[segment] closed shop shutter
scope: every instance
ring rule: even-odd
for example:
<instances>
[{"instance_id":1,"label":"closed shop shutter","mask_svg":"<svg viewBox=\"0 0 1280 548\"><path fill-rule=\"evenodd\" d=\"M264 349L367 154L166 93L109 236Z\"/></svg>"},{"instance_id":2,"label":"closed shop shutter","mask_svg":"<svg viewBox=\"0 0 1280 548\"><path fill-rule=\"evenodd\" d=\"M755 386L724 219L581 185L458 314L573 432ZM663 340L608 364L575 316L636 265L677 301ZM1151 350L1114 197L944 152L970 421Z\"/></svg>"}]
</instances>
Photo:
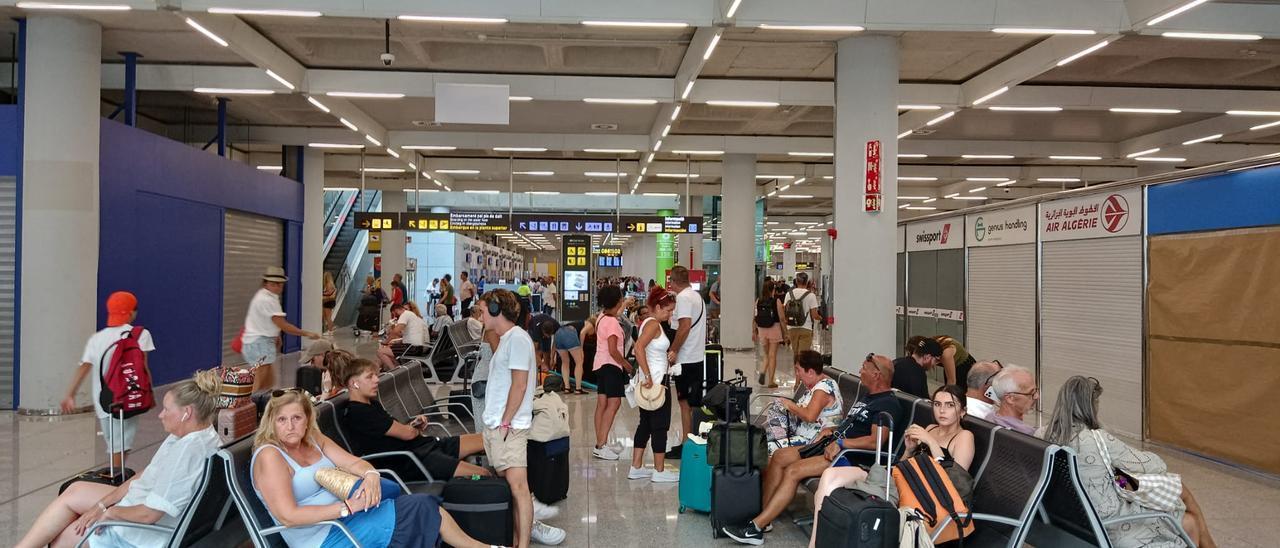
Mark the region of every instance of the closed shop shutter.
<instances>
[{"instance_id":1,"label":"closed shop shutter","mask_svg":"<svg viewBox=\"0 0 1280 548\"><path fill-rule=\"evenodd\" d=\"M934 306L938 317L936 331L932 335L948 335L960 341L965 342L965 324L962 314L965 308L965 248L941 250L937 252L936 295Z\"/></svg>"},{"instance_id":2,"label":"closed shop shutter","mask_svg":"<svg viewBox=\"0 0 1280 548\"><path fill-rule=\"evenodd\" d=\"M222 350L224 363L240 363L242 358L230 350L230 343L242 328L251 298L262 285L262 275L268 266L284 266L284 228L281 220L241 212L227 210L224 223L223 306ZM295 284L299 273L289 272Z\"/></svg>"},{"instance_id":3,"label":"closed shop shutter","mask_svg":"<svg viewBox=\"0 0 1280 548\"><path fill-rule=\"evenodd\" d=\"M1029 244L974 248L969 249L968 305L966 317L967 338L966 347L974 357L982 361L997 359L1004 364L1015 364L1036 371L1035 339L1036 283L1036 244Z\"/></svg>"},{"instance_id":4,"label":"closed shop shutter","mask_svg":"<svg viewBox=\"0 0 1280 548\"><path fill-rule=\"evenodd\" d=\"M932 309L936 307L937 296L938 252L934 251L909 252L907 285L908 289L907 300L908 312L906 337L917 335L931 336L937 334L937 321L935 317L923 315L918 309Z\"/></svg>"},{"instance_id":5,"label":"closed shop shutter","mask_svg":"<svg viewBox=\"0 0 1280 548\"><path fill-rule=\"evenodd\" d=\"M1102 421L1108 428L1135 437L1141 437L1143 412L1142 401L1142 236L1125 236L1099 239L1046 242L1043 246L1041 322L1042 329L1041 382L1043 409L1052 410L1060 387L1069 376L1080 375L1097 378L1104 388L1100 404Z\"/></svg>"},{"instance_id":6,"label":"closed shop shutter","mask_svg":"<svg viewBox=\"0 0 1280 548\"><path fill-rule=\"evenodd\" d=\"M896 299L895 303L897 308L896 321L896 344L895 351L904 347L906 338L906 252L898 252L896 260L897 264L896 275Z\"/></svg>"},{"instance_id":7,"label":"closed shop shutter","mask_svg":"<svg viewBox=\"0 0 1280 548\"><path fill-rule=\"evenodd\" d=\"M15 403L14 396L15 380L14 360L15 299L16 197L16 177L0 177L0 409L13 409Z\"/></svg>"}]
</instances>

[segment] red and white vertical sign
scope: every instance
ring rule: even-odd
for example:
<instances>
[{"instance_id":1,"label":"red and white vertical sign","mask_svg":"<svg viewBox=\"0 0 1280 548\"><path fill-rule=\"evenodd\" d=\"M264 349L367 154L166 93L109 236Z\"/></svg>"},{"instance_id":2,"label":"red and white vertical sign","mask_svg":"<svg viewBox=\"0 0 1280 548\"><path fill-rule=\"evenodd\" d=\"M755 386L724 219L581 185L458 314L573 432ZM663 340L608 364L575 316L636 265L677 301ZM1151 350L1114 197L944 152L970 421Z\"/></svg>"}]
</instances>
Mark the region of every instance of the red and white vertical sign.
<instances>
[{"instance_id":1,"label":"red and white vertical sign","mask_svg":"<svg viewBox=\"0 0 1280 548\"><path fill-rule=\"evenodd\" d=\"M881 143L878 139L866 142L866 172L865 183L864 208L866 212L877 212L882 210L881 185Z\"/></svg>"}]
</instances>

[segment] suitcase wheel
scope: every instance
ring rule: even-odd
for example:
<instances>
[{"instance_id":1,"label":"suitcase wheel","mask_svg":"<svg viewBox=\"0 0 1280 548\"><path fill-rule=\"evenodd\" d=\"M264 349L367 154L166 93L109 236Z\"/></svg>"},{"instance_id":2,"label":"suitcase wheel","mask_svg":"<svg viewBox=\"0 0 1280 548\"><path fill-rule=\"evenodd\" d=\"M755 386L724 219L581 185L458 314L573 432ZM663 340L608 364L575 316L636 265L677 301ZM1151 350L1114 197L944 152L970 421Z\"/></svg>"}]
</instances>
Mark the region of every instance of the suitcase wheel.
<instances>
[{"instance_id":1,"label":"suitcase wheel","mask_svg":"<svg viewBox=\"0 0 1280 548\"><path fill-rule=\"evenodd\" d=\"M678 509L679 514L680 513L684 513L686 509L687 508L683 505L680 505Z\"/></svg>"}]
</instances>

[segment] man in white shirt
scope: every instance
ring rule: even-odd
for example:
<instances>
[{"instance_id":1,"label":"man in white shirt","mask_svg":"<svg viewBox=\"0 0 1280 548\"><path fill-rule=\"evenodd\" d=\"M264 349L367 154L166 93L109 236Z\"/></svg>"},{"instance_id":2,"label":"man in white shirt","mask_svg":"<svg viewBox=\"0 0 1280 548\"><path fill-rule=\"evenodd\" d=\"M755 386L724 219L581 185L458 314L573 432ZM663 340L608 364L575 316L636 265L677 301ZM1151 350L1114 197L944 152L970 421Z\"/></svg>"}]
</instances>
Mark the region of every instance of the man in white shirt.
<instances>
[{"instance_id":1,"label":"man in white shirt","mask_svg":"<svg viewBox=\"0 0 1280 548\"><path fill-rule=\"evenodd\" d=\"M993 377L1003 368L999 363L991 362L978 362L972 366L967 376L966 407L966 415L990 421L996 410L995 402L987 396Z\"/></svg>"},{"instance_id":2,"label":"man in white shirt","mask_svg":"<svg viewBox=\"0 0 1280 548\"><path fill-rule=\"evenodd\" d=\"M557 287L553 278L548 277L542 288L542 295L543 313L555 318L555 310L557 306Z\"/></svg>"},{"instance_id":3,"label":"man in white shirt","mask_svg":"<svg viewBox=\"0 0 1280 548\"><path fill-rule=\"evenodd\" d=\"M245 318L243 331L241 336L242 356L248 365L261 364L265 366L257 369L254 385L255 391L274 386L274 379L272 366L277 359L281 341L281 333L312 339L322 338L319 334L301 329L288 322L281 305L280 297L288 279L282 267L268 267L263 276L263 287L257 291L251 301Z\"/></svg>"},{"instance_id":4,"label":"man in white shirt","mask_svg":"<svg viewBox=\"0 0 1280 548\"><path fill-rule=\"evenodd\" d=\"M102 389L102 379L111 363L112 355L106 355L109 349L126 334L133 330L131 323L137 316L137 299L132 293L122 291L112 293L105 302L108 314L105 328L92 335L86 343L81 360L66 394L61 403L63 413L72 413L75 409L75 396L86 375L92 372L92 389L90 397L96 414L100 422L101 434L107 443L107 451L117 469L122 468L124 454L131 449L137 428L138 415L125 419L122 428L118 420L113 427L111 416L102 408L98 397ZM155 349L151 334L145 329L141 329L137 342L144 354ZM117 431L113 443L110 431Z\"/></svg>"},{"instance_id":5,"label":"man in white shirt","mask_svg":"<svg viewBox=\"0 0 1280 548\"><path fill-rule=\"evenodd\" d=\"M377 353L384 370L394 369L397 365L395 357L407 351L411 354L417 354L427 343L429 339L428 332L429 327L426 321L402 304L395 304L391 309L393 320L385 342L379 345Z\"/></svg>"},{"instance_id":6,"label":"man in white shirt","mask_svg":"<svg viewBox=\"0 0 1280 548\"><path fill-rule=\"evenodd\" d=\"M532 537L541 544L558 544L564 540L565 531L540 523L534 524L534 507L527 474L527 446L529 430L532 425L534 382L531 377L536 371L534 344L530 336L515 323L519 316L520 306L516 295L508 290L495 289L482 296L479 304L482 308L482 320L486 329L491 330L500 338L489 364L484 411L482 415L482 436L487 457L499 476L504 477L510 486L515 507L515 523L514 548L528 548Z\"/></svg>"},{"instance_id":7,"label":"man in white shirt","mask_svg":"<svg viewBox=\"0 0 1280 548\"><path fill-rule=\"evenodd\" d=\"M461 307L459 311L459 316L464 318L468 314L473 301L477 294L477 290L476 286L470 279L469 273L465 270L460 273L459 280L459 297L461 300Z\"/></svg>"},{"instance_id":8,"label":"man in white shirt","mask_svg":"<svg viewBox=\"0 0 1280 548\"><path fill-rule=\"evenodd\" d=\"M681 426L684 433L692 432L692 408L700 407L706 386L719 382L720 370L705 371L706 341L706 307L701 295L691 287L687 267L677 265L670 270L669 290L676 292L676 308L671 318L676 324L676 334L670 345L668 360L675 383L675 391L680 405L682 420Z\"/></svg>"},{"instance_id":9,"label":"man in white shirt","mask_svg":"<svg viewBox=\"0 0 1280 548\"><path fill-rule=\"evenodd\" d=\"M795 287L788 292L784 302L784 311L790 302L797 301L802 312L802 321L798 322L788 314L786 331L787 341L793 353L812 349L813 336L816 326L820 325L822 318L818 311L819 305L817 297L813 292L806 273L801 272L795 276Z\"/></svg>"}]
</instances>

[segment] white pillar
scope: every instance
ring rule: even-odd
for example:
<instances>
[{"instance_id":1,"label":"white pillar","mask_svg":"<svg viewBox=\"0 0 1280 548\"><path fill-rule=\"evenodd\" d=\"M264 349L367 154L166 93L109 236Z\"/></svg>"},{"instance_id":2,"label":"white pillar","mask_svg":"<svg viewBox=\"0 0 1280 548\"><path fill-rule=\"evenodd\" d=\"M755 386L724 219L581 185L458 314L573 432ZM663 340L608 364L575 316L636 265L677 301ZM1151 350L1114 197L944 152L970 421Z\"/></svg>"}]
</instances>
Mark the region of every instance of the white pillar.
<instances>
[{"instance_id":1,"label":"white pillar","mask_svg":"<svg viewBox=\"0 0 1280 548\"><path fill-rule=\"evenodd\" d=\"M406 231L401 230L395 231L383 231L382 236L381 267L382 273L382 286L389 296L391 291L390 284L395 274L401 274L402 279L405 275L407 260ZM383 191L381 210L387 212L406 212L407 194L398 189ZM455 276L455 285L458 283Z\"/></svg>"},{"instance_id":2,"label":"white pillar","mask_svg":"<svg viewBox=\"0 0 1280 548\"><path fill-rule=\"evenodd\" d=\"M826 232L823 232L820 241L820 252L818 270L818 276L815 281L819 284L820 293L824 300L830 300L831 294L829 280L833 272L833 263L832 259L834 242Z\"/></svg>"},{"instance_id":3,"label":"white pillar","mask_svg":"<svg viewBox=\"0 0 1280 548\"><path fill-rule=\"evenodd\" d=\"M703 268L703 234L707 231L703 225L699 234L689 234L681 237L681 252L680 264L688 264L690 269L697 270ZM689 212L688 216L703 216L703 196L691 196ZM690 263L690 249L692 249L692 260ZM705 225L705 218L703 224Z\"/></svg>"},{"instance_id":4,"label":"white pillar","mask_svg":"<svg viewBox=\"0 0 1280 548\"><path fill-rule=\"evenodd\" d=\"M899 75L899 45L896 36L861 36L838 41L836 64L835 154L836 182L834 207L837 236L834 247L833 287L838 288L834 296L833 355L839 357L835 365L857 369L856 357L871 352L895 356L895 261L897 149L897 94ZM882 211L876 213L864 213L865 147L871 139L881 142Z\"/></svg>"},{"instance_id":5,"label":"white pillar","mask_svg":"<svg viewBox=\"0 0 1280 548\"><path fill-rule=\"evenodd\" d=\"M97 310L101 304L97 292L99 225L99 176L101 29L96 22L65 16L32 15L27 22L25 70L25 113L23 159L23 187L21 197L21 278L19 409L29 412L57 410L73 365L80 363L80 348L86 338L97 330ZM88 383L84 383L78 403L88 403ZM65 336L64 344L51 344L51 333Z\"/></svg>"},{"instance_id":6,"label":"white pillar","mask_svg":"<svg viewBox=\"0 0 1280 548\"><path fill-rule=\"evenodd\" d=\"M324 228L324 195L325 155L322 149L307 148L304 152L302 174L304 214L303 220L301 290L301 326L305 331L322 332L323 263L325 258L323 254Z\"/></svg>"},{"instance_id":7,"label":"white pillar","mask_svg":"<svg viewBox=\"0 0 1280 548\"><path fill-rule=\"evenodd\" d=\"M756 170L756 157L752 154L726 154L723 159L722 193L721 266L720 274L721 308L721 343L727 349L749 349L753 347L750 328L744 319L753 315L755 284L755 215L757 188L755 180Z\"/></svg>"},{"instance_id":8,"label":"white pillar","mask_svg":"<svg viewBox=\"0 0 1280 548\"><path fill-rule=\"evenodd\" d=\"M783 265L782 274L784 279L788 281L792 280L796 274L796 248L797 242L792 240L789 247L786 248L783 253Z\"/></svg>"}]
</instances>

